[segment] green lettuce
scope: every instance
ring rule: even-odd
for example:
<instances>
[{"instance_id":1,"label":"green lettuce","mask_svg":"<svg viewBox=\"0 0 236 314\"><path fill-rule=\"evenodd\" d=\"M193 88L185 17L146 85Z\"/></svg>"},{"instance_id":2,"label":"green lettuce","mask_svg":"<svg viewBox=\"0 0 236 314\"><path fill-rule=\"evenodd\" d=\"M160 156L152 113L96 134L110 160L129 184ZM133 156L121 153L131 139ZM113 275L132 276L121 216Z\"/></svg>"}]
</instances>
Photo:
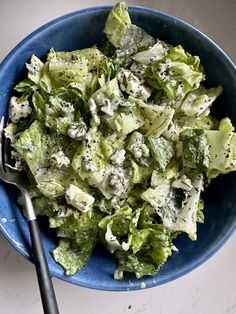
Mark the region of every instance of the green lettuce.
<instances>
[{"instance_id":1,"label":"green lettuce","mask_svg":"<svg viewBox=\"0 0 236 314\"><path fill-rule=\"evenodd\" d=\"M124 2L120 2L110 11L106 21L104 31L106 35L109 40L115 47L119 47L121 45L122 39L127 31L131 25L131 21L129 16L128 9L125 3Z\"/></svg>"},{"instance_id":2,"label":"green lettuce","mask_svg":"<svg viewBox=\"0 0 236 314\"><path fill-rule=\"evenodd\" d=\"M161 225L157 224L145 229L134 229L130 236L130 243L131 249L133 253L129 252L123 252L118 251L116 254L119 263L115 276L118 274L120 276L116 279L122 279L124 270L126 272L134 272L137 278L140 278L146 275L155 275L163 264L165 263L168 257L172 254L171 247L171 239L168 231Z\"/></svg>"},{"instance_id":3,"label":"green lettuce","mask_svg":"<svg viewBox=\"0 0 236 314\"><path fill-rule=\"evenodd\" d=\"M145 104L140 105L143 117L144 115L145 121L144 125L142 129L145 133L145 135L150 136L155 136L157 137L161 135L168 127L171 122L172 119L174 114L174 109L162 106L158 106Z\"/></svg>"},{"instance_id":4,"label":"green lettuce","mask_svg":"<svg viewBox=\"0 0 236 314\"><path fill-rule=\"evenodd\" d=\"M187 129L180 133L179 138L182 144L182 154L183 166L185 167L189 167L194 169L198 169L200 171L205 171L209 166L209 147L207 137L203 129Z\"/></svg>"},{"instance_id":5,"label":"green lettuce","mask_svg":"<svg viewBox=\"0 0 236 314\"><path fill-rule=\"evenodd\" d=\"M221 173L226 173L230 171L234 171L236 168L236 152L235 148L236 142L236 133L228 131L227 131L207 130L206 134L209 145L209 166L208 168L210 177L214 177ZM222 123L221 128L222 130Z\"/></svg>"},{"instance_id":6,"label":"green lettuce","mask_svg":"<svg viewBox=\"0 0 236 314\"><path fill-rule=\"evenodd\" d=\"M204 113L206 113L206 111L212 104L216 99L222 92L222 88L221 86L214 88L210 88L209 90L205 89L202 85L199 88L194 91L189 93L184 100L181 106L181 110L183 111L185 115L190 116L196 115L198 116Z\"/></svg>"},{"instance_id":7,"label":"green lettuce","mask_svg":"<svg viewBox=\"0 0 236 314\"><path fill-rule=\"evenodd\" d=\"M150 137L148 138L155 163L155 167L162 172L165 171L166 167L175 153L175 149L173 143L165 139L164 137L160 136L161 137L153 138L155 137Z\"/></svg>"},{"instance_id":8,"label":"green lettuce","mask_svg":"<svg viewBox=\"0 0 236 314\"><path fill-rule=\"evenodd\" d=\"M60 264L65 270L66 275L71 276L73 275L84 267L88 261L91 255L92 251L93 250L80 250L78 247L72 240L68 239L61 239L59 243L59 246L52 251L53 256L56 262Z\"/></svg>"},{"instance_id":9,"label":"green lettuce","mask_svg":"<svg viewBox=\"0 0 236 314\"><path fill-rule=\"evenodd\" d=\"M39 83L42 76L43 68L44 68L44 64L37 56L33 55L32 54L29 65L27 62L26 66L28 70L28 79L37 84ZM18 88L19 90L19 85Z\"/></svg>"},{"instance_id":10,"label":"green lettuce","mask_svg":"<svg viewBox=\"0 0 236 314\"><path fill-rule=\"evenodd\" d=\"M76 218L72 216L66 218L64 223L56 229L58 235L61 239L57 248L52 251L54 257L56 261L63 266L65 270L67 275L72 275L74 274L85 266L89 258L96 243L98 228L97 230L97 225L100 219L99 215L95 214L90 217L87 213L83 213Z\"/></svg>"},{"instance_id":11,"label":"green lettuce","mask_svg":"<svg viewBox=\"0 0 236 314\"><path fill-rule=\"evenodd\" d=\"M32 123L30 127L23 132L22 132L20 136L15 143L14 146L17 151L25 160L33 175L37 175L38 169L45 166L45 158L47 150L47 138L45 129L40 122L36 120Z\"/></svg>"},{"instance_id":12,"label":"green lettuce","mask_svg":"<svg viewBox=\"0 0 236 314\"><path fill-rule=\"evenodd\" d=\"M161 59L168 53L170 46L163 41L160 40L156 40L158 41L151 47L143 51L139 52L133 56L132 55L132 59L136 61L145 65L149 65L152 63Z\"/></svg>"},{"instance_id":13,"label":"green lettuce","mask_svg":"<svg viewBox=\"0 0 236 314\"><path fill-rule=\"evenodd\" d=\"M141 28L137 26L132 24L131 21L126 4L124 2L120 2L111 10L109 14L106 22L104 31L108 39L116 48L120 48L120 50L125 52L125 54L129 54L137 51L139 48L148 46L154 44L154 39Z\"/></svg>"},{"instance_id":14,"label":"green lettuce","mask_svg":"<svg viewBox=\"0 0 236 314\"><path fill-rule=\"evenodd\" d=\"M116 212L112 215L109 216L109 215L102 219L99 223L99 227L105 232L105 236L106 246L108 250L112 253L113 253L117 250L122 250L124 246L128 244L123 241L121 243L121 238L127 236L129 233L129 229L131 221L132 215L132 210L129 206L125 206Z\"/></svg>"},{"instance_id":15,"label":"green lettuce","mask_svg":"<svg viewBox=\"0 0 236 314\"><path fill-rule=\"evenodd\" d=\"M158 87L162 89L166 94L169 99L183 99L187 93L196 89L200 86L201 81L203 81L205 77L201 70L199 69L200 59L196 56L192 56L184 51L184 49L180 45L175 47L171 47L169 53L159 60L155 62L150 65L146 72L146 78L155 81Z\"/></svg>"},{"instance_id":16,"label":"green lettuce","mask_svg":"<svg viewBox=\"0 0 236 314\"><path fill-rule=\"evenodd\" d=\"M173 189L171 186L171 181L167 179L163 178L163 181L159 181L159 184L154 188L150 188L145 191L141 196L147 202L156 209L156 211L161 218L165 227L169 230L173 232L179 231L186 232L192 240L196 240L197 235L196 232L196 224L197 220L198 204L200 200L200 194L203 187L203 175L196 175L192 182L192 187L188 192L184 192L179 189Z\"/></svg>"}]
</instances>

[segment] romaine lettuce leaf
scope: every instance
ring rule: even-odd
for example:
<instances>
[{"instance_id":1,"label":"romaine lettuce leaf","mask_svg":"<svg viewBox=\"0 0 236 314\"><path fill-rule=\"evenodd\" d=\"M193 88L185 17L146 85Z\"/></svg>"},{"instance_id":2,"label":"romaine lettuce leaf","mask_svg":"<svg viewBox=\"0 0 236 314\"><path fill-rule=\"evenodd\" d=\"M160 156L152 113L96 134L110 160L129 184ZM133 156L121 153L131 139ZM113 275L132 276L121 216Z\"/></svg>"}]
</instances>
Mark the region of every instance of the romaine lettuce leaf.
<instances>
[{"instance_id":1,"label":"romaine lettuce leaf","mask_svg":"<svg viewBox=\"0 0 236 314\"><path fill-rule=\"evenodd\" d=\"M70 82L75 82L81 85L81 90L83 91L85 87L87 75L88 73L88 60L84 57L81 55L80 59L71 61L57 60L54 59L50 60L48 65L49 75L51 79L53 86L56 87L67 86Z\"/></svg>"},{"instance_id":2,"label":"romaine lettuce leaf","mask_svg":"<svg viewBox=\"0 0 236 314\"><path fill-rule=\"evenodd\" d=\"M158 181L158 185L154 188L151 187L149 188L141 194L141 198L152 206L157 209L159 208L163 208L167 202L168 198L169 198L170 192L171 187L170 180L163 178L162 180Z\"/></svg>"},{"instance_id":3,"label":"romaine lettuce leaf","mask_svg":"<svg viewBox=\"0 0 236 314\"><path fill-rule=\"evenodd\" d=\"M49 217L53 215L54 215L55 212L59 210L60 206L58 205L56 201L48 198L43 195L40 195L39 192L37 196L32 198L33 206L34 206L35 214L38 216L45 216L45 215Z\"/></svg>"},{"instance_id":4,"label":"romaine lettuce leaf","mask_svg":"<svg viewBox=\"0 0 236 314\"><path fill-rule=\"evenodd\" d=\"M122 280L124 276L123 274L124 272L128 272L135 273L136 277L140 278L146 275L154 276L157 272L158 271L158 267L153 264L154 263L146 262L144 258L139 258L134 254L124 254L122 255L119 251L119 256L117 253L116 256L118 260L119 264L119 265L116 271L115 270L114 278L118 280Z\"/></svg>"},{"instance_id":5,"label":"romaine lettuce leaf","mask_svg":"<svg viewBox=\"0 0 236 314\"><path fill-rule=\"evenodd\" d=\"M132 215L132 210L129 206L125 206L116 212L112 215L109 215L102 219L99 223L99 227L105 232L105 236L106 246L108 250L112 253L113 253L117 250L121 250L125 248L126 248L126 243L121 241L121 237L128 236Z\"/></svg>"},{"instance_id":6,"label":"romaine lettuce leaf","mask_svg":"<svg viewBox=\"0 0 236 314\"><path fill-rule=\"evenodd\" d=\"M50 63L51 60L58 61L72 62L73 61L81 61L81 57L82 59L86 58L87 60L88 72L93 73L90 71L97 71L101 69L105 64L108 61L105 55L95 46L92 47L79 50L74 50L70 52L58 51L53 50L55 49L51 49L47 57L47 59Z\"/></svg>"},{"instance_id":7,"label":"romaine lettuce leaf","mask_svg":"<svg viewBox=\"0 0 236 314\"><path fill-rule=\"evenodd\" d=\"M192 56L184 51L184 49L180 46L170 47L170 52L161 59L155 62L150 65L146 72L146 78L156 81L157 85L164 90L169 99L175 99L180 100L184 98L187 93L196 89L200 86L200 82L203 81L205 76L199 68L199 58L195 56Z\"/></svg>"},{"instance_id":8,"label":"romaine lettuce leaf","mask_svg":"<svg viewBox=\"0 0 236 314\"><path fill-rule=\"evenodd\" d=\"M233 132L235 129L233 125L232 124L231 120L227 117L225 118L224 118L220 121L219 126L219 131L224 132Z\"/></svg>"},{"instance_id":9,"label":"romaine lettuce leaf","mask_svg":"<svg viewBox=\"0 0 236 314\"><path fill-rule=\"evenodd\" d=\"M77 151L74 156L72 162L72 166L75 171L78 172L81 178L84 179L90 176L91 173L98 171L106 166L107 162L104 157L102 150L101 140L103 137L100 131L98 131L96 127L92 127L87 133L84 141L78 146Z\"/></svg>"},{"instance_id":10,"label":"romaine lettuce leaf","mask_svg":"<svg viewBox=\"0 0 236 314\"><path fill-rule=\"evenodd\" d=\"M98 223L100 219L99 215L95 214L91 216L87 213L82 213L75 218L74 216L67 217L64 221L64 223L57 228L57 234L61 239L58 247L52 251L54 257L57 262L62 265L65 270L67 275L73 275L78 271L85 266L89 258L96 243L97 237L98 227Z\"/></svg>"},{"instance_id":11,"label":"romaine lettuce leaf","mask_svg":"<svg viewBox=\"0 0 236 314\"><path fill-rule=\"evenodd\" d=\"M70 180L68 177L68 171L63 169L51 168L42 168L35 173L35 179L37 183L37 187L45 197L53 198L64 195L67 184L69 184Z\"/></svg>"},{"instance_id":12,"label":"romaine lettuce leaf","mask_svg":"<svg viewBox=\"0 0 236 314\"><path fill-rule=\"evenodd\" d=\"M119 48L124 51L126 50L125 54L135 52L141 47L146 47L154 44L154 39L148 34L144 30L137 26L132 24L130 19L127 6L124 2L120 2L111 10L109 14L106 22L104 31L109 41L117 48Z\"/></svg>"},{"instance_id":13,"label":"romaine lettuce leaf","mask_svg":"<svg viewBox=\"0 0 236 314\"><path fill-rule=\"evenodd\" d=\"M41 78L44 66L44 64L37 56L33 55L32 55L30 60L30 64L26 63L26 66L28 70L28 79L37 84L39 83Z\"/></svg>"},{"instance_id":14,"label":"romaine lettuce leaf","mask_svg":"<svg viewBox=\"0 0 236 314\"><path fill-rule=\"evenodd\" d=\"M119 46L120 50L121 51L117 50L117 54L121 56L124 55L131 55L135 53L144 48L152 46L155 42L154 38L143 30L143 29L133 24L132 24L122 38L122 39Z\"/></svg>"},{"instance_id":15,"label":"romaine lettuce leaf","mask_svg":"<svg viewBox=\"0 0 236 314\"><path fill-rule=\"evenodd\" d=\"M196 176L192 181L192 189L187 193L179 190L181 189L172 189L170 183L171 181L167 179L159 182L159 185L154 188L150 188L143 193L141 197L155 208L158 214L162 219L164 226L169 230L174 232L179 231L183 231L189 234L189 236L192 240L196 240L197 235L196 232L196 225L198 205L200 198L200 194L203 187L203 177L201 174Z\"/></svg>"},{"instance_id":16,"label":"romaine lettuce leaf","mask_svg":"<svg viewBox=\"0 0 236 314\"><path fill-rule=\"evenodd\" d=\"M106 22L104 30L105 33L110 42L116 47L120 47L121 45L122 40L125 34L130 27L131 26L131 22L126 4L124 2L120 2L110 11L108 16Z\"/></svg>"},{"instance_id":17,"label":"romaine lettuce leaf","mask_svg":"<svg viewBox=\"0 0 236 314\"><path fill-rule=\"evenodd\" d=\"M113 156L116 151L121 149L124 148L125 144L125 142L123 138L122 137L118 138L116 134L117 133L114 133L110 135L105 137L103 136L101 139L101 147L102 153L107 161Z\"/></svg>"},{"instance_id":18,"label":"romaine lettuce leaf","mask_svg":"<svg viewBox=\"0 0 236 314\"><path fill-rule=\"evenodd\" d=\"M211 177L215 177L220 173L225 173L236 170L236 149L235 151L236 143L236 133L227 131L207 130L206 134L209 145L209 171L208 175ZM221 127L222 130L222 124Z\"/></svg>"},{"instance_id":19,"label":"romaine lettuce leaf","mask_svg":"<svg viewBox=\"0 0 236 314\"><path fill-rule=\"evenodd\" d=\"M148 137L148 139L153 157L155 161L155 163L154 167L162 172L165 171L166 168L171 159L174 155L175 154L175 150L174 146L172 142L165 139L165 138L161 136L159 137Z\"/></svg>"},{"instance_id":20,"label":"romaine lettuce leaf","mask_svg":"<svg viewBox=\"0 0 236 314\"><path fill-rule=\"evenodd\" d=\"M199 88L189 93L184 100L181 106L181 110L183 111L185 115L189 116L193 116L194 115L199 116L205 112L212 104L216 99L222 92L222 88L221 86L214 88L206 89L202 86L199 87Z\"/></svg>"},{"instance_id":21,"label":"romaine lettuce leaf","mask_svg":"<svg viewBox=\"0 0 236 314\"><path fill-rule=\"evenodd\" d=\"M35 91L39 88L34 82L29 79L24 79L18 83L14 88L14 90L18 91L19 93L23 93L20 98L23 100L25 100L29 98L32 94Z\"/></svg>"},{"instance_id":22,"label":"romaine lettuce leaf","mask_svg":"<svg viewBox=\"0 0 236 314\"><path fill-rule=\"evenodd\" d=\"M38 84L41 90L45 93L50 94L52 92L53 88L53 86L49 71L49 64L47 61L44 66L42 71L42 75L40 79L39 84Z\"/></svg>"},{"instance_id":23,"label":"romaine lettuce leaf","mask_svg":"<svg viewBox=\"0 0 236 314\"><path fill-rule=\"evenodd\" d=\"M157 137L161 135L168 127L173 117L174 113L174 109L171 108L146 104L143 104L139 107L141 107L142 115L143 115L145 119L145 123L142 129L145 133L145 135L149 136L153 136Z\"/></svg>"},{"instance_id":24,"label":"romaine lettuce leaf","mask_svg":"<svg viewBox=\"0 0 236 314\"><path fill-rule=\"evenodd\" d=\"M164 227L163 225L157 224L145 229L133 229L133 230L129 238L131 248L133 253L127 252L117 251L116 256L118 258L119 264L118 268L115 274L118 274L121 279L123 276L123 272L134 272L137 278L140 278L146 275L155 275L168 258L172 253L171 248L171 241L169 233Z\"/></svg>"},{"instance_id":25,"label":"romaine lettuce leaf","mask_svg":"<svg viewBox=\"0 0 236 314\"><path fill-rule=\"evenodd\" d=\"M181 197L179 201L176 197L176 192L172 195L171 199L164 209L159 212L160 215L166 228L174 232L178 231L182 231L187 233L192 240L197 240L197 220L198 204L200 200L200 194L203 188L203 177L201 174L196 176L192 183L192 189L188 193L183 201ZM181 201L182 200L182 207L177 207Z\"/></svg>"},{"instance_id":26,"label":"romaine lettuce leaf","mask_svg":"<svg viewBox=\"0 0 236 314\"><path fill-rule=\"evenodd\" d=\"M131 159L132 170L133 168L132 179L132 183L136 184L140 184L140 183L144 184L148 179L151 175L152 170L150 168L141 166L137 164L137 163L132 160Z\"/></svg>"},{"instance_id":27,"label":"romaine lettuce leaf","mask_svg":"<svg viewBox=\"0 0 236 314\"><path fill-rule=\"evenodd\" d=\"M86 264L89 259L92 252L92 249L88 250L82 250L75 245L73 240L67 239L61 239L59 243L59 246L52 251L53 256L56 262L60 264L65 270L66 275L70 276L74 275L77 271L81 270Z\"/></svg>"},{"instance_id":28,"label":"romaine lettuce leaf","mask_svg":"<svg viewBox=\"0 0 236 314\"><path fill-rule=\"evenodd\" d=\"M138 77L141 83L144 83L145 82L144 77L145 72L147 68L147 66L141 63L139 63L135 61L134 61L130 67L130 71L137 77Z\"/></svg>"},{"instance_id":29,"label":"romaine lettuce leaf","mask_svg":"<svg viewBox=\"0 0 236 314\"><path fill-rule=\"evenodd\" d=\"M133 104L132 105L129 101L120 105L122 106L112 115L106 115L102 116L103 121L114 131L118 134L119 137L124 136L138 129L144 125L144 118L140 109L137 105Z\"/></svg>"},{"instance_id":30,"label":"romaine lettuce leaf","mask_svg":"<svg viewBox=\"0 0 236 314\"><path fill-rule=\"evenodd\" d=\"M35 120L28 129L21 133L20 137L17 140L14 145L14 147L17 151L25 160L31 171L33 175L37 174L39 168L44 167L47 149L47 138L45 129L39 121Z\"/></svg>"},{"instance_id":31,"label":"romaine lettuce leaf","mask_svg":"<svg viewBox=\"0 0 236 314\"><path fill-rule=\"evenodd\" d=\"M157 42L151 47L132 56L132 59L136 61L145 65L149 65L152 63L161 59L168 53L170 46L163 41L159 40L157 40Z\"/></svg>"},{"instance_id":32,"label":"romaine lettuce leaf","mask_svg":"<svg viewBox=\"0 0 236 314\"><path fill-rule=\"evenodd\" d=\"M168 139L174 142L178 142L179 140L179 134L186 129L202 129L207 130L216 129L218 126L218 121L212 117L210 116L188 116L181 114L177 113L179 114L175 114L172 120L165 131L163 132L163 136Z\"/></svg>"},{"instance_id":33,"label":"romaine lettuce leaf","mask_svg":"<svg viewBox=\"0 0 236 314\"><path fill-rule=\"evenodd\" d=\"M123 96L119 88L119 86L116 78L106 82L103 86L94 93L89 100L89 101L93 100L94 106L99 114L103 117L107 118L112 117L113 117L115 113L119 106L122 106L128 104L128 103Z\"/></svg>"},{"instance_id":34,"label":"romaine lettuce leaf","mask_svg":"<svg viewBox=\"0 0 236 314\"><path fill-rule=\"evenodd\" d=\"M179 138L182 144L182 156L183 166L185 167L189 167L194 169L198 169L200 171L204 171L208 168L209 164L209 146L208 142L207 137L203 129L186 129L180 133Z\"/></svg>"}]
</instances>

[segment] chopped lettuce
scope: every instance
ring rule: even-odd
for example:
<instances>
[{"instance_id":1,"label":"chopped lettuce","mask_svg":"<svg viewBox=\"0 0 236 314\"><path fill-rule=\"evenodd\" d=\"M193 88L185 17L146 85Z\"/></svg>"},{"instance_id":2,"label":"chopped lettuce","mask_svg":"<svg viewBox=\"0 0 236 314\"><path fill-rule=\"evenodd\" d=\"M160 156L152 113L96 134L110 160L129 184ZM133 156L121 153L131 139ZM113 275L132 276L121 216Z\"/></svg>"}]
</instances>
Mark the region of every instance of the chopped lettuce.
<instances>
[{"instance_id":1,"label":"chopped lettuce","mask_svg":"<svg viewBox=\"0 0 236 314\"><path fill-rule=\"evenodd\" d=\"M125 206L119 210L114 214L106 217L102 219L99 223L99 227L103 229L105 232L105 239L108 250L112 253L113 253L117 250L122 249L122 245L124 248L127 244L127 243L121 241L121 238L129 234L129 228L131 221L132 215L131 217L132 211L132 210L129 206Z\"/></svg>"},{"instance_id":2,"label":"chopped lettuce","mask_svg":"<svg viewBox=\"0 0 236 314\"><path fill-rule=\"evenodd\" d=\"M56 262L62 265L67 275L70 276L74 275L74 274L85 266L91 254L91 250L89 251L79 250L77 246L73 245L73 241L68 239L61 239L57 248L55 248L52 252L54 258Z\"/></svg>"},{"instance_id":3,"label":"chopped lettuce","mask_svg":"<svg viewBox=\"0 0 236 314\"><path fill-rule=\"evenodd\" d=\"M224 132L233 132L235 129L233 125L232 124L231 120L227 117L225 118L223 118L220 122L219 127L219 131Z\"/></svg>"},{"instance_id":4,"label":"chopped lettuce","mask_svg":"<svg viewBox=\"0 0 236 314\"><path fill-rule=\"evenodd\" d=\"M44 64L37 56L33 55L32 56L29 64L26 64L26 66L28 70L28 79L37 84L39 83L41 78L44 65ZM19 84L17 88L19 89Z\"/></svg>"},{"instance_id":5,"label":"chopped lettuce","mask_svg":"<svg viewBox=\"0 0 236 314\"><path fill-rule=\"evenodd\" d=\"M100 220L99 216L95 214L91 216L87 213L83 213L75 217L72 216L66 217L61 225L57 227L55 226L58 235L61 239L57 248L52 251L54 257L57 262L62 265L65 270L67 275L72 275L85 266L89 258L96 243L97 234L98 230L97 225L99 220Z\"/></svg>"},{"instance_id":6,"label":"chopped lettuce","mask_svg":"<svg viewBox=\"0 0 236 314\"><path fill-rule=\"evenodd\" d=\"M185 167L189 167L194 169L198 169L200 171L204 171L208 168L209 164L209 146L208 141L203 129L187 129L182 132L181 132L179 136L179 140L181 141L183 166Z\"/></svg>"},{"instance_id":7,"label":"chopped lettuce","mask_svg":"<svg viewBox=\"0 0 236 314\"><path fill-rule=\"evenodd\" d=\"M200 86L201 81L203 81L205 77L199 67L200 59L196 56L192 56L185 52L181 46L177 46L175 47L171 47L169 53L159 60L155 62L150 65L146 72L146 77L153 80L157 83L158 87L162 89L166 94L169 99L183 99L187 93L196 89Z\"/></svg>"},{"instance_id":8,"label":"chopped lettuce","mask_svg":"<svg viewBox=\"0 0 236 314\"><path fill-rule=\"evenodd\" d=\"M132 178L132 183L136 184L145 183L150 176L151 174L151 172L150 168L144 167L137 164L137 163L132 160L131 163L133 171Z\"/></svg>"},{"instance_id":9,"label":"chopped lettuce","mask_svg":"<svg viewBox=\"0 0 236 314\"><path fill-rule=\"evenodd\" d=\"M236 152L235 148L236 140L236 134L233 132L228 132L213 130L207 130L206 134L209 145L209 165L208 169L210 177L220 173L226 173L232 171L236 169Z\"/></svg>"},{"instance_id":10,"label":"chopped lettuce","mask_svg":"<svg viewBox=\"0 0 236 314\"><path fill-rule=\"evenodd\" d=\"M122 279L124 270L126 272L134 272L137 278L140 278L146 275L155 275L163 264L165 263L168 257L172 254L171 249L171 242L169 232L165 229L163 225L155 224L157 225L152 225L148 228L144 229L136 229L132 230L130 237L130 244L132 251L127 253L118 251L116 254L119 262L118 268L115 274L120 274L118 279Z\"/></svg>"},{"instance_id":11,"label":"chopped lettuce","mask_svg":"<svg viewBox=\"0 0 236 314\"><path fill-rule=\"evenodd\" d=\"M146 48L153 45L155 41L153 37L147 33L141 28L137 26L132 24L122 38L120 45L120 52L118 49L117 53L121 55L123 54L130 55L137 52L142 49Z\"/></svg>"},{"instance_id":12,"label":"chopped lettuce","mask_svg":"<svg viewBox=\"0 0 236 314\"><path fill-rule=\"evenodd\" d=\"M183 111L185 115L190 116L196 115L198 116L204 113L212 104L216 99L222 92L222 88L221 86L214 88L210 88L209 90L205 89L202 85L199 88L194 91L189 93L184 100L181 106L181 110Z\"/></svg>"},{"instance_id":13,"label":"chopped lettuce","mask_svg":"<svg viewBox=\"0 0 236 314\"><path fill-rule=\"evenodd\" d=\"M116 47L120 47L122 42L123 37L130 27L131 26L131 22L127 7L124 2L120 2L111 10L106 21L104 31L107 37L112 44Z\"/></svg>"},{"instance_id":14,"label":"chopped lettuce","mask_svg":"<svg viewBox=\"0 0 236 314\"><path fill-rule=\"evenodd\" d=\"M129 55L136 52L141 48L150 46L154 44L154 38L148 34L141 28L131 23L131 21L128 13L128 9L125 3L120 2L111 10L109 14L106 22L104 31L109 41L113 45L117 48L118 56L123 57L121 56Z\"/></svg>"},{"instance_id":15,"label":"chopped lettuce","mask_svg":"<svg viewBox=\"0 0 236 314\"><path fill-rule=\"evenodd\" d=\"M149 136L149 135L158 137L159 136L166 130L171 122L172 119L174 114L174 109L166 107L152 105L144 104L143 104L139 107L141 107L142 113L145 119L145 123L143 127L144 132L145 130L145 135Z\"/></svg>"},{"instance_id":16,"label":"chopped lettuce","mask_svg":"<svg viewBox=\"0 0 236 314\"><path fill-rule=\"evenodd\" d=\"M17 140L14 145L15 148L22 157L23 157L31 171L33 175L37 174L39 168L45 167L45 158L47 150L47 140L45 128L43 126L40 122L36 120L32 123L30 127L23 132Z\"/></svg>"},{"instance_id":17,"label":"chopped lettuce","mask_svg":"<svg viewBox=\"0 0 236 314\"><path fill-rule=\"evenodd\" d=\"M168 52L170 47L169 46L169 45L164 42L160 40L156 40L158 41L151 47L146 50L139 52L132 57L132 59L136 61L145 65L150 65L150 64L163 58Z\"/></svg>"},{"instance_id":18,"label":"chopped lettuce","mask_svg":"<svg viewBox=\"0 0 236 314\"><path fill-rule=\"evenodd\" d=\"M175 153L174 147L173 143L165 139L164 137L160 136L161 137L153 138L155 137L150 137L148 138L150 145L152 154L155 161L155 165L154 167L161 171L165 171L166 167Z\"/></svg>"},{"instance_id":19,"label":"chopped lettuce","mask_svg":"<svg viewBox=\"0 0 236 314\"><path fill-rule=\"evenodd\" d=\"M94 172L98 171L103 168L107 163L104 157L103 153L103 149L101 144L102 136L101 132L98 131L96 127L92 128L91 127L89 131L86 135L84 140L82 144L78 146L77 150L73 157L72 164L73 169L78 173L83 180L88 177Z\"/></svg>"},{"instance_id":20,"label":"chopped lettuce","mask_svg":"<svg viewBox=\"0 0 236 314\"><path fill-rule=\"evenodd\" d=\"M196 240L196 221L197 217L198 203L200 199L200 194L203 187L203 175L197 175L192 183L192 187L187 194L179 192L179 188L178 190L171 188L170 180L166 179L161 182L154 188L150 188L143 193L141 197L155 208L158 214L162 219L163 223L167 229L173 231L173 232L178 231L186 232L192 240Z\"/></svg>"}]
</instances>

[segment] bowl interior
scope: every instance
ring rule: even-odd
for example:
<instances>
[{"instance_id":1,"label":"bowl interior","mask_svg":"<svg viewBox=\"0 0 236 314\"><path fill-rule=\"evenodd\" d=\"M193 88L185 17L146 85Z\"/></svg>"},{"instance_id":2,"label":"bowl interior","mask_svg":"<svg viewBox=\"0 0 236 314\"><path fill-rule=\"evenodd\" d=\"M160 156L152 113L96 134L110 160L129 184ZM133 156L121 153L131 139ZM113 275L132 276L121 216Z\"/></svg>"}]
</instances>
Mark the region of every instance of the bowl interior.
<instances>
[{"instance_id":1,"label":"bowl interior","mask_svg":"<svg viewBox=\"0 0 236 314\"><path fill-rule=\"evenodd\" d=\"M194 242L188 239L186 235L182 235L174 242L180 251L172 255L156 277L146 277L138 280L133 276L126 276L124 281L115 281L112 275L116 267L116 263L112 256L100 247L96 248L87 266L73 277L65 276L62 268L54 262L50 252L56 245L57 241L52 231L48 229L45 219L40 220L41 229L51 274L66 281L82 286L105 290L131 290L158 285L162 284L181 276L195 268L211 256L226 240L234 230L236 223L236 195L234 191L236 173L218 177L213 181L203 196L205 204L205 224L198 226L198 240ZM40 28L25 39L11 52L1 65L0 70L0 87L1 101L0 114L5 115L7 111L8 101L13 92L13 88L24 72L25 64L33 53L42 58L52 46L56 50L68 51L88 47L98 42L104 37L103 30L105 21L110 7L98 7L75 12L57 19ZM223 85L224 92L215 105L214 114L218 117L229 116L236 126L236 71L234 66L222 50L204 35L187 24L175 18L153 10L137 7L129 7L133 23L143 28L152 35L173 44L180 44L191 54L199 55L204 66L207 77L206 85L211 86ZM16 190L0 182L0 228L5 236L20 253L29 258L30 244L27 222L16 204Z\"/></svg>"}]
</instances>

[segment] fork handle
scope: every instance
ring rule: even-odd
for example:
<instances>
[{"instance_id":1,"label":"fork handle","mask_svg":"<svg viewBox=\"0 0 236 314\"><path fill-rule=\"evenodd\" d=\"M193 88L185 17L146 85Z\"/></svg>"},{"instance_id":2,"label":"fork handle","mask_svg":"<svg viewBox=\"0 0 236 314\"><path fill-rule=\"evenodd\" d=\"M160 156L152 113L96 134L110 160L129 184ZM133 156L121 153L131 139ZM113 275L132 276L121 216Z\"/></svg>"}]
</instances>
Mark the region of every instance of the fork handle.
<instances>
[{"instance_id":1,"label":"fork handle","mask_svg":"<svg viewBox=\"0 0 236 314\"><path fill-rule=\"evenodd\" d=\"M46 257L43 246L37 221L36 219L28 221L31 239L34 259L37 275L38 281L44 312L46 314L58 314L59 312L56 299L54 290L51 279L47 262Z\"/></svg>"},{"instance_id":2,"label":"fork handle","mask_svg":"<svg viewBox=\"0 0 236 314\"><path fill-rule=\"evenodd\" d=\"M24 198L28 219L28 222L31 240L33 255L34 260L37 274L38 281L44 313L47 314L59 314L59 311L54 290L52 282L50 275L47 261L39 229L31 199L27 190L21 189L22 194Z\"/></svg>"}]
</instances>

